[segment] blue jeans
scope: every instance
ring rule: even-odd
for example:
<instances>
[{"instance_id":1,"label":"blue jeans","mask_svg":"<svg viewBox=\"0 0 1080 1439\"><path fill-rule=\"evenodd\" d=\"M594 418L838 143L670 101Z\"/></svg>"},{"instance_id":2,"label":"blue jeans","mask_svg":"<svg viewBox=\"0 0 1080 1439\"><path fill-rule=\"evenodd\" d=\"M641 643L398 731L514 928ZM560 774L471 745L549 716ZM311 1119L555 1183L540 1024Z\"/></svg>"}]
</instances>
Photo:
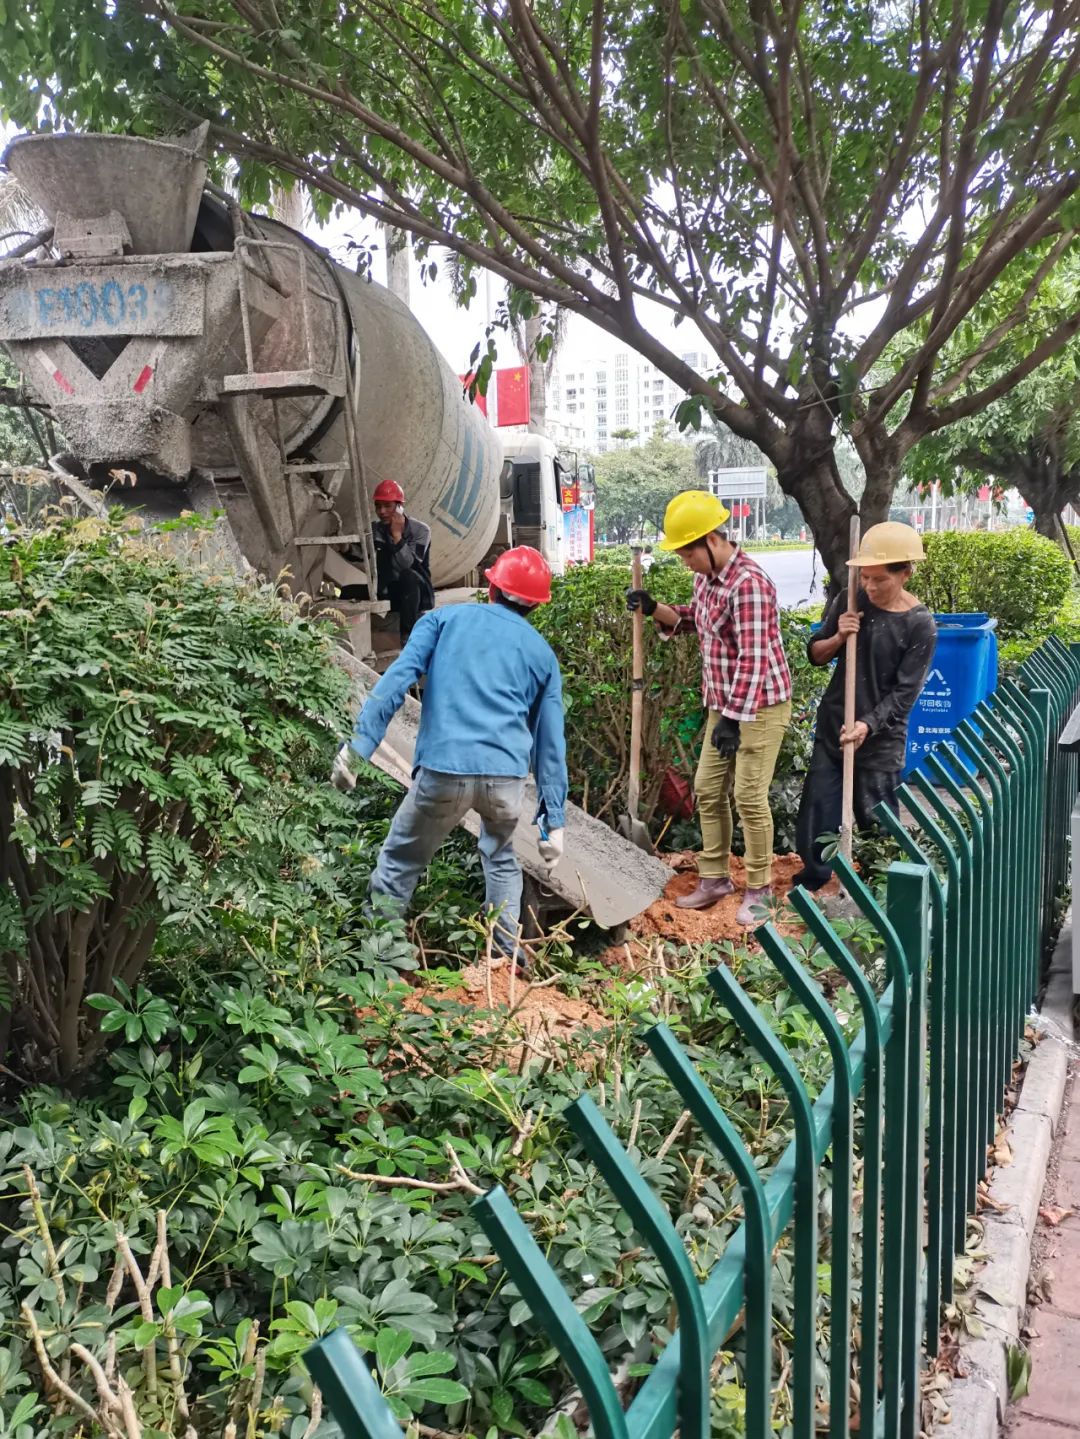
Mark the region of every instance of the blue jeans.
<instances>
[{"instance_id":1,"label":"blue jeans","mask_svg":"<svg viewBox=\"0 0 1080 1439\"><path fill-rule=\"evenodd\" d=\"M395 815L369 884L372 895L382 896L403 912L411 899L419 879L440 846L471 808L483 820L478 844L485 877L485 905L498 915L494 942L503 953L513 954L517 941L522 891L522 872L513 848L513 836L524 802L525 778L449 774L421 767Z\"/></svg>"}]
</instances>

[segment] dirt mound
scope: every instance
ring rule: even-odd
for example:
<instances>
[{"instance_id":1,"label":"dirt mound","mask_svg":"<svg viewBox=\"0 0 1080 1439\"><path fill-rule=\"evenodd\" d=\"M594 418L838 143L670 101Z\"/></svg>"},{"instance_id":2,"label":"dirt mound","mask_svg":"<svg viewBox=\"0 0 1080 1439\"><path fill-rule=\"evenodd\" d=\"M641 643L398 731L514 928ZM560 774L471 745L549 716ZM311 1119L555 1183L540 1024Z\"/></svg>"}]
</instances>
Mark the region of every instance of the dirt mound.
<instances>
[{"instance_id":1,"label":"dirt mound","mask_svg":"<svg viewBox=\"0 0 1080 1439\"><path fill-rule=\"evenodd\" d=\"M430 982L421 974L414 976L405 1008L423 1012L433 1000L450 1000L507 1018L521 1041L500 1052L500 1059L513 1063L524 1056L523 1049L542 1054L548 1052L548 1041L586 1031L608 1029L611 1020L586 1000L567 995L559 986L560 975L534 984L510 974L509 966L497 959L489 971L485 959L463 968L453 982ZM600 955L601 962L624 978L651 970L663 941L683 946L728 941L742 945L753 942L750 930L736 921L746 875L739 859L731 861L736 893L705 911L678 910L675 900L697 885L696 857L691 851L662 857L674 872L662 898L629 922L630 939ZM782 934L800 933L803 929L789 909L779 912L802 862L796 854L775 859L773 916ZM835 878L822 894L836 894L840 888ZM484 1029L493 1030L499 1022L484 1019L479 1022Z\"/></svg>"},{"instance_id":2,"label":"dirt mound","mask_svg":"<svg viewBox=\"0 0 1080 1439\"><path fill-rule=\"evenodd\" d=\"M609 1028L611 1021L586 1001L566 994L558 988L557 977L532 984L518 977L512 979L509 968L504 962L493 966L488 978L486 960L462 968L453 987L443 982L429 984L421 979L405 1002L405 1008L416 1011L423 1010L430 999L450 999L478 1009L510 1014L526 1038L534 1040L546 1033L552 1036L569 1035L582 1030L600 1030Z\"/></svg>"},{"instance_id":3,"label":"dirt mound","mask_svg":"<svg viewBox=\"0 0 1080 1439\"><path fill-rule=\"evenodd\" d=\"M745 943L751 930L761 923L761 918L749 929L739 924L736 918L745 885L745 873L741 860L732 858L731 872L736 892L707 910L681 910L676 907L676 899L691 892L697 885L697 874L692 853L665 857L677 873L667 886L663 897L630 922L629 928L633 934L643 938L656 936L681 945L726 941ZM798 855L785 855L775 858L773 869L773 889L777 900L784 900L792 887L792 879L803 865ZM826 895L837 893L840 887L835 877L821 894ZM779 926L782 933L800 927L781 922Z\"/></svg>"}]
</instances>

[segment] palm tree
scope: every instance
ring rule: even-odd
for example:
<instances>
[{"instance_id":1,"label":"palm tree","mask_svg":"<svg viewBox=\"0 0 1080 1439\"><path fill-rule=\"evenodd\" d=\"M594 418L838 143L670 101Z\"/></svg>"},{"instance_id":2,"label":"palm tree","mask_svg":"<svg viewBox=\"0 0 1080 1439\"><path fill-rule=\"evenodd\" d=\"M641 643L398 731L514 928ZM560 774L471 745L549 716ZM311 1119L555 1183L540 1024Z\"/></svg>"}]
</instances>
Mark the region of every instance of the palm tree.
<instances>
[{"instance_id":1,"label":"palm tree","mask_svg":"<svg viewBox=\"0 0 1080 1439\"><path fill-rule=\"evenodd\" d=\"M0 172L0 254L27 239L32 238L47 228L47 219L34 203L22 185L11 175Z\"/></svg>"},{"instance_id":2,"label":"palm tree","mask_svg":"<svg viewBox=\"0 0 1080 1439\"><path fill-rule=\"evenodd\" d=\"M304 194L298 182L287 188L279 183L272 187L270 208L274 219L298 231L303 230L306 208Z\"/></svg>"},{"instance_id":3,"label":"palm tree","mask_svg":"<svg viewBox=\"0 0 1080 1439\"><path fill-rule=\"evenodd\" d=\"M766 458L753 442L738 437L726 426L718 422L712 422L708 428L703 429L695 444L695 459L698 475L706 480L710 471L721 469L758 467L771 468Z\"/></svg>"}]
</instances>

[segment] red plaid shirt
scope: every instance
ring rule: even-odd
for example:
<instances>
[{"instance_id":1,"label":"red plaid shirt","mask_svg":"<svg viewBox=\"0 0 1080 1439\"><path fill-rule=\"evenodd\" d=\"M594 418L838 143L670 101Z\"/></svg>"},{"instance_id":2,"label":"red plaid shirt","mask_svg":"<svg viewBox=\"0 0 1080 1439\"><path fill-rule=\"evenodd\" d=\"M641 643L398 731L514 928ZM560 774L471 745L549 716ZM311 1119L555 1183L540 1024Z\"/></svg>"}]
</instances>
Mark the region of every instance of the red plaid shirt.
<instances>
[{"instance_id":1,"label":"red plaid shirt","mask_svg":"<svg viewBox=\"0 0 1080 1439\"><path fill-rule=\"evenodd\" d=\"M676 627L661 632L667 637L696 630L700 640L703 663L702 699L706 707L737 721L753 720L759 709L790 699L792 683L779 628L779 610L773 581L739 548L727 565L716 577L695 575L693 601L688 605L671 606L680 615Z\"/></svg>"}]
</instances>

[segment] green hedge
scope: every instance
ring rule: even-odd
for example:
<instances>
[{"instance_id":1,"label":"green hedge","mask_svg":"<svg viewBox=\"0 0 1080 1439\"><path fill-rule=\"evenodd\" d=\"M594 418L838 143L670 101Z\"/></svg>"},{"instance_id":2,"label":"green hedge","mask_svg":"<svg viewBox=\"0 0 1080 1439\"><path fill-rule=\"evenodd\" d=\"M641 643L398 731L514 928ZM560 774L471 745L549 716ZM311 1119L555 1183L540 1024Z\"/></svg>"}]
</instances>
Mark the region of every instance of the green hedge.
<instances>
[{"instance_id":1,"label":"green hedge","mask_svg":"<svg viewBox=\"0 0 1080 1439\"><path fill-rule=\"evenodd\" d=\"M924 537L927 559L917 567L911 588L935 613L985 612L997 619L1001 639L1033 638L1048 633L1057 621L1071 589L1073 571L1061 547L1027 529L999 533L985 532L936 533Z\"/></svg>"},{"instance_id":2,"label":"green hedge","mask_svg":"<svg viewBox=\"0 0 1080 1439\"><path fill-rule=\"evenodd\" d=\"M552 602L537 613L536 624L556 651L562 669L567 718L568 763L573 797L593 814L612 822L625 807L629 759L631 660L631 621L623 595L630 582L629 568L614 563L576 567L554 584ZM650 621L645 624L645 698L642 752L642 817L652 820L666 767L675 765L689 778L696 764L702 723L700 646L692 634L664 643ZM773 794L777 852L789 851L794 846L794 820L811 747L812 723L829 672L810 665L805 652L812 615L809 611L787 611L782 616L784 641L794 681L793 722L782 747ZM649 590L664 603L688 602L694 577L681 563L655 565L648 575ZM693 835L674 828L666 838L676 845L694 842ZM663 821L657 814L654 833Z\"/></svg>"}]
</instances>

